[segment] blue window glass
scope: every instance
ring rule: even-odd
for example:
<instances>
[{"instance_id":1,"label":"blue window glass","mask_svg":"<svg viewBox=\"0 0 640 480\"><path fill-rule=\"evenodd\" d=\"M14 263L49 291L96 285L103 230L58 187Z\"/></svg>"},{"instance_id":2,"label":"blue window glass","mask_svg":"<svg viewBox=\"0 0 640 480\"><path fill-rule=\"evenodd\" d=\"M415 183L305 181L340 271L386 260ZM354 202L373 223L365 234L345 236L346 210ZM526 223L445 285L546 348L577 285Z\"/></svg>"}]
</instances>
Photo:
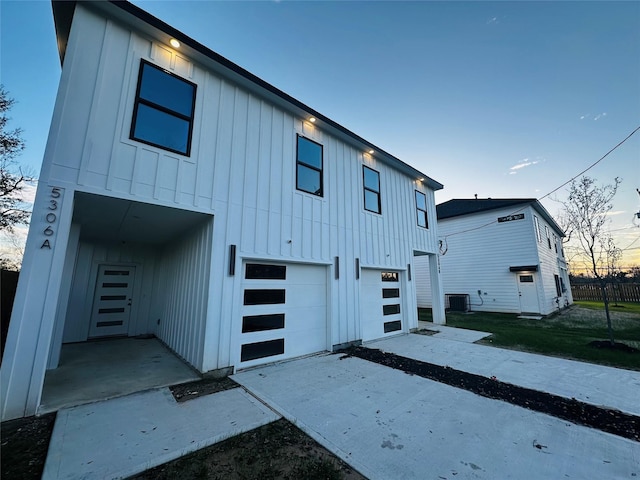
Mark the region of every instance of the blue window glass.
<instances>
[{"instance_id":1,"label":"blue window glass","mask_svg":"<svg viewBox=\"0 0 640 480\"><path fill-rule=\"evenodd\" d=\"M379 172L378 172L363 165L364 202L364 206L366 210L376 213L381 213L380 187Z\"/></svg>"},{"instance_id":2,"label":"blue window glass","mask_svg":"<svg viewBox=\"0 0 640 480\"><path fill-rule=\"evenodd\" d=\"M323 147L319 144L301 136L297 136L297 156L296 161L297 165L296 172L296 189L319 196L323 196Z\"/></svg>"},{"instance_id":3,"label":"blue window glass","mask_svg":"<svg viewBox=\"0 0 640 480\"><path fill-rule=\"evenodd\" d=\"M302 137L298 137L298 162L299 162L317 169L322 169L322 146L316 143Z\"/></svg>"},{"instance_id":4,"label":"blue window glass","mask_svg":"<svg viewBox=\"0 0 640 480\"><path fill-rule=\"evenodd\" d=\"M196 85L147 62L142 59L133 117L131 126L130 137L135 140L188 156L190 155L191 139L193 125Z\"/></svg>"},{"instance_id":5,"label":"blue window glass","mask_svg":"<svg viewBox=\"0 0 640 480\"><path fill-rule=\"evenodd\" d=\"M365 188L367 188L376 192L379 192L379 173L365 166L364 171L364 184Z\"/></svg>"},{"instance_id":6,"label":"blue window glass","mask_svg":"<svg viewBox=\"0 0 640 480\"><path fill-rule=\"evenodd\" d=\"M298 184L298 189L317 195L321 195L321 173L314 169L309 168L303 165L299 164L297 172Z\"/></svg>"},{"instance_id":7,"label":"blue window glass","mask_svg":"<svg viewBox=\"0 0 640 480\"><path fill-rule=\"evenodd\" d=\"M140 93L140 97L174 112L187 116L191 116L193 110L194 94L194 86L176 77L148 64L144 64L143 69Z\"/></svg>"},{"instance_id":8,"label":"blue window glass","mask_svg":"<svg viewBox=\"0 0 640 480\"><path fill-rule=\"evenodd\" d=\"M417 222L418 226L425 228L428 228L428 224L426 206L426 196L423 192L415 191Z\"/></svg>"},{"instance_id":9,"label":"blue window glass","mask_svg":"<svg viewBox=\"0 0 640 480\"><path fill-rule=\"evenodd\" d=\"M134 133L135 138L142 139L155 145L160 145L172 150L186 153L190 127L189 122L143 104L139 104Z\"/></svg>"},{"instance_id":10,"label":"blue window glass","mask_svg":"<svg viewBox=\"0 0 640 480\"><path fill-rule=\"evenodd\" d=\"M376 193L369 190L365 190L364 194L365 208L367 210L378 213L380 212L379 205L379 195Z\"/></svg>"}]
</instances>

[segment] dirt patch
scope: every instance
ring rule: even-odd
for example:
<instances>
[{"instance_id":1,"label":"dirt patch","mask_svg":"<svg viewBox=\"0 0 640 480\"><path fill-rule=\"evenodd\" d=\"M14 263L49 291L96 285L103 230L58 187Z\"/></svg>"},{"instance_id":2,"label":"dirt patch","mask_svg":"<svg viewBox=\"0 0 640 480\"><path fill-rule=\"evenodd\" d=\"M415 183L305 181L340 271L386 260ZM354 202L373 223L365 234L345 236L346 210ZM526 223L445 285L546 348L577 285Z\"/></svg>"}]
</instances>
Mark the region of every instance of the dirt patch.
<instances>
[{"instance_id":1,"label":"dirt patch","mask_svg":"<svg viewBox=\"0 0 640 480\"><path fill-rule=\"evenodd\" d=\"M441 333L437 330L425 329L419 329L414 332L414 333L427 336L432 336L438 333Z\"/></svg>"},{"instance_id":2,"label":"dirt patch","mask_svg":"<svg viewBox=\"0 0 640 480\"><path fill-rule=\"evenodd\" d=\"M605 349L618 350L627 353L638 353L639 350L631 346L622 343L616 342L611 343L610 341L606 340L597 340L589 343L588 345L596 348Z\"/></svg>"},{"instance_id":3,"label":"dirt patch","mask_svg":"<svg viewBox=\"0 0 640 480\"><path fill-rule=\"evenodd\" d=\"M273 480L277 479L290 480L336 480L340 479L353 480L367 480L361 475L286 420L282 419L229 439L130 478L137 480L167 480L193 478L204 478L214 480L244 480L248 479Z\"/></svg>"},{"instance_id":4,"label":"dirt patch","mask_svg":"<svg viewBox=\"0 0 640 480\"><path fill-rule=\"evenodd\" d=\"M228 377L222 378L208 378L192 382L176 385L169 387L176 401L180 403L203 396L230 389L239 387L239 385Z\"/></svg>"},{"instance_id":5,"label":"dirt patch","mask_svg":"<svg viewBox=\"0 0 640 480\"><path fill-rule=\"evenodd\" d=\"M416 375L469 391L485 397L504 401L525 408L554 416L573 423L582 425L640 442L640 417L624 413L617 410L602 408L573 399L566 398L502 382L494 377L489 378L409 358L364 347L353 347L345 351L345 355L340 358L356 357L396 369L412 375Z\"/></svg>"},{"instance_id":6,"label":"dirt patch","mask_svg":"<svg viewBox=\"0 0 640 480\"><path fill-rule=\"evenodd\" d=\"M8 421L2 423L0 432L1 440L1 473L2 479L39 480L43 471L49 444L55 421L56 414L52 413L43 416L22 418Z\"/></svg>"}]
</instances>

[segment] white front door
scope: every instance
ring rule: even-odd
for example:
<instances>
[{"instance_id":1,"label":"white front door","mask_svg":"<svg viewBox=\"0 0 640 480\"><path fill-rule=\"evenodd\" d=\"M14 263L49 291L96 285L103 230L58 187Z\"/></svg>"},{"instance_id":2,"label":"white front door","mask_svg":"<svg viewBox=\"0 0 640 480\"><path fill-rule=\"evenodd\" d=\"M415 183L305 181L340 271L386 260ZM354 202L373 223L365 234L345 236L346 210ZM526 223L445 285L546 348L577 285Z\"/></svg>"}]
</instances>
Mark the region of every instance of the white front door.
<instances>
[{"instance_id":1,"label":"white front door","mask_svg":"<svg viewBox=\"0 0 640 480\"><path fill-rule=\"evenodd\" d=\"M99 267L93 305L89 337L95 337L127 335L131 308L134 283L135 267L129 266L99 265Z\"/></svg>"},{"instance_id":2,"label":"white front door","mask_svg":"<svg viewBox=\"0 0 640 480\"><path fill-rule=\"evenodd\" d=\"M524 313L539 313L540 309L539 308L538 297L534 274L518 274L518 287L521 312Z\"/></svg>"}]
</instances>

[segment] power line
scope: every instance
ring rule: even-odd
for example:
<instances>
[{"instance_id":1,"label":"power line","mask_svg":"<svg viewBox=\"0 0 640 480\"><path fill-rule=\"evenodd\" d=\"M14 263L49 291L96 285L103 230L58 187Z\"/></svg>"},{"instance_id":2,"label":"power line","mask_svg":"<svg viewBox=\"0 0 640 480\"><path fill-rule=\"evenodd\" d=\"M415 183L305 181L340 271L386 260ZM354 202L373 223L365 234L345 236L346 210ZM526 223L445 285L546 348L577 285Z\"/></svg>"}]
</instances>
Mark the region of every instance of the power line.
<instances>
[{"instance_id":1,"label":"power line","mask_svg":"<svg viewBox=\"0 0 640 480\"><path fill-rule=\"evenodd\" d=\"M549 196L568 184L591 169L598 164L614 151L627 141L633 135L640 130L640 126L638 126L626 137L596 161L576 175L553 190L542 196L539 200L541 200ZM449 237L478 230L491 225L497 223L496 219L485 224L443 236L445 241ZM527 205L511 213L511 215L516 214L525 209L529 205Z\"/></svg>"},{"instance_id":2,"label":"power line","mask_svg":"<svg viewBox=\"0 0 640 480\"><path fill-rule=\"evenodd\" d=\"M623 144L640 129L640 126L637 126L631 133L615 146L600 158L588 167L564 183L558 187L540 198L540 200L545 198L556 192L556 191L565 186L577 178L585 173L598 164L603 160L610 154L618 148Z\"/></svg>"}]
</instances>

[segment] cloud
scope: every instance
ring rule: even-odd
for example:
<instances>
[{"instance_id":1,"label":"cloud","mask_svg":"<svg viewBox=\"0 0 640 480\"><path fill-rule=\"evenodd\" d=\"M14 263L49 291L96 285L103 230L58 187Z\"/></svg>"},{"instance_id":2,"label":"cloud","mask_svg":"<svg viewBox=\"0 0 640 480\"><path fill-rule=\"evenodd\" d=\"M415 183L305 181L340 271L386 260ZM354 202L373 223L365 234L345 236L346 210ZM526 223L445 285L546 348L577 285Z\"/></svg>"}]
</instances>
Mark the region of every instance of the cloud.
<instances>
[{"instance_id":1,"label":"cloud","mask_svg":"<svg viewBox=\"0 0 640 480\"><path fill-rule=\"evenodd\" d=\"M614 210L616 211L611 211L606 213L605 215L609 216L613 216L622 214L627 213L625 210Z\"/></svg>"},{"instance_id":2,"label":"cloud","mask_svg":"<svg viewBox=\"0 0 640 480\"><path fill-rule=\"evenodd\" d=\"M493 17L489 19L488 19L486 23L487 24L494 24L499 23L499 21L497 17Z\"/></svg>"},{"instance_id":3,"label":"cloud","mask_svg":"<svg viewBox=\"0 0 640 480\"><path fill-rule=\"evenodd\" d=\"M601 112L603 113L594 114L588 113L580 116L580 120L589 120L598 121L598 120L607 116L607 112Z\"/></svg>"},{"instance_id":4,"label":"cloud","mask_svg":"<svg viewBox=\"0 0 640 480\"><path fill-rule=\"evenodd\" d=\"M510 172L510 174L516 174L519 170L529 166L537 164L541 160L530 160L529 158L525 158L516 164L509 168Z\"/></svg>"}]
</instances>

